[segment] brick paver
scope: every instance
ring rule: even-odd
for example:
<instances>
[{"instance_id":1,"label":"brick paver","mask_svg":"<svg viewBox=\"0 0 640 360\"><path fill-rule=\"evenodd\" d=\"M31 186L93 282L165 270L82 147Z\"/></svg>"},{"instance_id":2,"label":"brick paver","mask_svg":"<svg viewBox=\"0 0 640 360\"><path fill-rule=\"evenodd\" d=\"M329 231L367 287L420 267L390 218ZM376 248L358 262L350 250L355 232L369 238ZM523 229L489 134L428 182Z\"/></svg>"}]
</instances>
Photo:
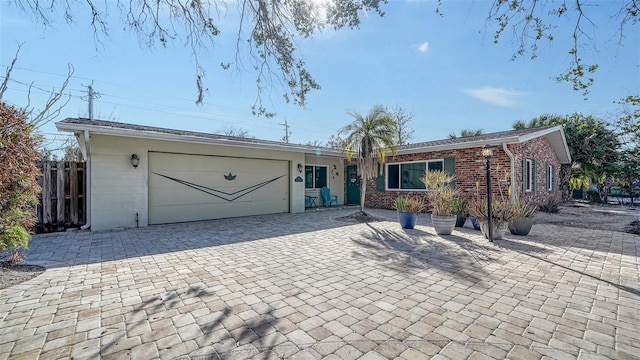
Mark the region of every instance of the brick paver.
<instances>
[{"instance_id":1,"label":"brick paver","mask_svg":"<svg viewBox=\"0 0 640 360\"><path fill-rule=\"evenodd\" d=\"M452 236L436 236L425 214L414 230L401 230L392 211L370 210L387 221L356 225L335 220L354 211L344 210L249 217L103 232L72 232L34 236L27 254L28 262L45 264L47 271L35 279L0 291L0 358L91 359L98 357L120 359L174 358L271 359L379 359L468 358L472 359L607 358L640 359L640 236L625 233L536 225L528 237L510 236L491 244L470 228L456 229Z\"/></svg>"}]
</instances>

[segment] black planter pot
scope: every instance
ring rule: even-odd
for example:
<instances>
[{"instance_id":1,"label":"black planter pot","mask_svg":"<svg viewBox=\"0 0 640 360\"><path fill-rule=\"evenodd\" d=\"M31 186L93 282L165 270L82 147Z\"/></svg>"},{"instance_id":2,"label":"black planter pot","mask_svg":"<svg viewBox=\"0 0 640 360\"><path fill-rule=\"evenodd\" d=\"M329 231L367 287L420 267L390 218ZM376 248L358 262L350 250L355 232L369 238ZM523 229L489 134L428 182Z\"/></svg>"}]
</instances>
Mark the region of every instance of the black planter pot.
<instances>
[{"instance_id":1,"label":"black planter pot","mask_svg":"<svg viewBox=\"0 0 640 360\"><path fill-rule=\"evenodd\" d=\"M456 220L455 227L463 227L465 223L467 218L463 216L460 214L456 214Z\"/></svg>"},{"instance_id":2,"label":"black planter pot","mask_svg":"<svg viewBox=\"0 0 640 360\"><path fill-rule=\"evenodd\" d=\"M524 236L528 235L532 227L533 223L533 217L524 217L522 218L516 218L510 221L508 227L511 234L515 235Z\"/></svg>"}]
</instances>

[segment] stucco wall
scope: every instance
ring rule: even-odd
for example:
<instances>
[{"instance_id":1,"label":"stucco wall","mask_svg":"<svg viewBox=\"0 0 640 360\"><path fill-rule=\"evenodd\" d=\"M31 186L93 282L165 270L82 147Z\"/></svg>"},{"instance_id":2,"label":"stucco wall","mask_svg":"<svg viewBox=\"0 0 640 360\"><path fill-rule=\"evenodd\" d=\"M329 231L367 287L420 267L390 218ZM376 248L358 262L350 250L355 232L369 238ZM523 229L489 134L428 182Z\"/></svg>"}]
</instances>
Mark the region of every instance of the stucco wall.
<instances>
[{"instance_id":1,"label":"stucco wall","mask_svg":"<svg viewBox=\"0 0 640 360\"><path fill-rule=\"evenodd\" d=\"M514 165L515 184L513 188L521 193L522 169L522 158L524 157L536 160L537 172L537 191L523 194L523 197L533 197L539 202L554 194L558 194L557 180L559 175L560 163L550 143L544 136L521 144L513 144L506 146L513 155L515 160ZM477 194L481 196L486 195L486 162L481 153L481 147L463 149L417 153L393 156L387 159L387 164L410 161L455 158L456 187L465 197L470 198ZM512 186L510 173L511 165L510 158L501 146L495 146L491 160L492 195L498 196L502 195L508 197L509 186ZM377 179L368 179L365 206L375 208L392 209L394 199L400 195L409 195L420 198L424 198L424 191L401 191L397 190L383 191L377 191ZM547 163L555 167L556 190L550 192L545 190Z\"/></svg>"},{"instance_id":2,"label":"stucco wall","mask_svg":"<svg viewBox=\"0 0 640 360\"><path fill-rule=\"evenodd\" d=\"M327 186L330 190L331 195L338 195L339 204L344 204L345 200L344 195L344 171L345 173L344 162L338 157L333 157L318 155L305 155L305 165L322 165L327 166ZM314 196L318 197L316 203L319 207L323 204L319 193L319 189L304 189L304 183L302 186L305 191L305 195ZM304 180L304 169L301 175Z\"/></svg>"},{"instance_id":3,"label":"stucco wall","mask_svg":"<svg viewBox=\"0 0 640 360\"><path fill-rule=\"evenodd\" d=\"M91 134L91 227L93 231L136 226L136 212L138 216L138 226L148 226L148 151L159 151L189 154L215 155L286 160L290 161L290 212L304 212L304 182L295 182L294 179L299 175L297 163L305 164L305 155L301 153L204 144L170 141L154 140ZM140 157L140 165L136 168L131 167L130 156L135 153Z\"/></svg>"}]
</instances>

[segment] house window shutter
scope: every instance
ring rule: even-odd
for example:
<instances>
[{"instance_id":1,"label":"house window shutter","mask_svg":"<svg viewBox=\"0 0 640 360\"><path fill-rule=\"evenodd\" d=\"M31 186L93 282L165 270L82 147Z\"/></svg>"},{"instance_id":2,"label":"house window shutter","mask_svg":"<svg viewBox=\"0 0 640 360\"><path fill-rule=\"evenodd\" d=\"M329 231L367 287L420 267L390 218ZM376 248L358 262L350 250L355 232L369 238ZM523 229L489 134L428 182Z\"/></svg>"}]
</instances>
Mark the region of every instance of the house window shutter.
<instances>
[{"instance_id":1,"label":"house window shutter","mask_svg":"<svg viewBox=\"0 0 640 360\"><path fill-rule=\"evenodd\" d=\"M445 172L450 175L455 176L455 158L444 158L444 162L443 167ZM455 188L456 184L455 180L450 184Z\"/></svg>"},{"instance_id":2,"label":"house window shutter","mask_svg":"<svg viewBox=\"0 0 640 360\"><path fill-rule=\"evenodd\" d=\"M382 192L386 191L385 190L385 168L384 164L382 164L378 163L378 169L377 174L376 185L377 191Z\"/></svg>"}]
</instances>

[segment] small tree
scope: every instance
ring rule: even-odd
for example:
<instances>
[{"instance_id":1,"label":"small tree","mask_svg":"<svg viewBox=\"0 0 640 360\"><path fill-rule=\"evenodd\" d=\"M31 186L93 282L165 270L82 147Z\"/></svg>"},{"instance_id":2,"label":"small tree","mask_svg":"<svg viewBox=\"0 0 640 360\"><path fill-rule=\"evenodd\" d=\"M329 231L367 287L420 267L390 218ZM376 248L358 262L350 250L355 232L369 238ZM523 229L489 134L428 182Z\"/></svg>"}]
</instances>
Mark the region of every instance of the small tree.
<instances>
[{"instance_id":1,"label":"small tree","mask_svg":"<svg viewBox=\"0 0 640 360\"><path fill-rule=\"evenodd\" d=\"M355 112L348 113L355 119L352 123L344 127L340 132L339 136L344 134L343 148L345 152L346 150L348 161L355 156L357 164L357 171L361 178L360 196L361 206L361 211L364 211L367 179L374 176L378 170L378 165L385 162L385 155L387 151L391 151L395 154L395 146L396 124L386 111L382 105L377 105L365 116Z\"/></svg>"},{"instance_id":2,"label":"small tree","mask_svg":"<svg viewBox=\"0 0 640 360\"><path fill-rule=\"evenodd\" d=\"M7 263L12 266L23 258L18 249L27 247L30 238L29 230L35 222L34 209L38 202L37 195L41 189L36 182L39 171L36 165L39 155L36 149L38 140L33 133L35 125L27 123L27 117L25 112L0 101L0 157L3 167L0 173L0 252L11 250L11 255Z\"/></svg>"}]
</instances>

